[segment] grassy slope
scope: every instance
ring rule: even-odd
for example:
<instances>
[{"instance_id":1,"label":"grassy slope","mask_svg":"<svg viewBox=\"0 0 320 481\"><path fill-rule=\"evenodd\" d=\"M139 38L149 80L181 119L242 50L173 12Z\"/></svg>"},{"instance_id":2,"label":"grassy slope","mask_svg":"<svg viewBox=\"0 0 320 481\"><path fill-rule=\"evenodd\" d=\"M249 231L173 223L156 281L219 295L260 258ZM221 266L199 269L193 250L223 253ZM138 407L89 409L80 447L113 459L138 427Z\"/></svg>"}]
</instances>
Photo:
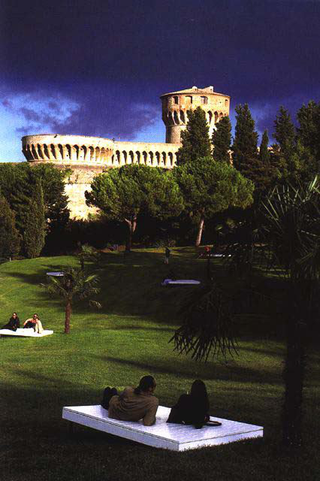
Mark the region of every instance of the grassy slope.
<instances>
[{"instance_id":1,"label":"grassy slope","mask_svg":"<svg viewBox=\"0 0 320 481\"><path fill-rule=\"evenodd\" d=\"M13 310L17 310L22 321L37 311L46 328L54 329L55 335L40 340L0 338L0 427L2 480L131 480L146 477L152 480L174 479L178 475L185 480L249 480L317 480L320 470L316 455L319 425L319 361L318 353L312 352L307 374L305 394L305 438L308 446L293 454L280 449L278 444L281 400L283 393L281 374L284 351L282 342L261 334L260 328L254 336L240 339L239 357L226 361L199 363L175 353L168 342L177 324L176 307L189 292L184 288L161 288L159 283L169 273L159 252L141 250L126 258L121 254L106 254L99 268L102 289L99 298L103 305L102 311L91 311L84 302L74 309L70 337L63 334L64 314L59 302L50 298L38 284L45 281L47 271L60 269L77 263L73 257L60 257L10 262L0 266L0 318L5 322ZM157 377L157 393L163 405L172 405L182 391L188 389L193 379L202 378L209 389L212 414L265 426L265 439L180 454L156 450L80 427L70 436L65 422L61 420L61 406L99 403L105 385L115 385L120 388L137 382L140 376L150 372ZM205 261L196 260L192 250L176 249L170 265L178 275L201 279L205 273Z\"/></svg>"}]
</instances>

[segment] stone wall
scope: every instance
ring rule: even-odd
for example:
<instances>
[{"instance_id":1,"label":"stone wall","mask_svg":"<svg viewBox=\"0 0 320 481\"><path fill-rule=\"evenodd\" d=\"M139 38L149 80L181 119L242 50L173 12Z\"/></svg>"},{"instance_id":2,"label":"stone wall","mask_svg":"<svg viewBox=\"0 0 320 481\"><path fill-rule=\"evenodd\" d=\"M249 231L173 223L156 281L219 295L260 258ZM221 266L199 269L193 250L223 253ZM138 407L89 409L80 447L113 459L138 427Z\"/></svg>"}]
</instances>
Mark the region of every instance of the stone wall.
<instances>
[{"instance_id":1,"label":"stone wall","mask_svg":"<svg viewBox=\"0 0 320 481\"><path fill-rule=\"evenodd\" d=\"M72 169L72 175L66 179L66 193L69 198L69 207L72 218L87 218L88 214L97 211L86 206L84 192L91 189L91 182L94 177L108 168L113 168L134 163L172 169L176 162L176 156L179 146L165 143L119 142L108 139L93 137L69 135L43 134L41 135L30 135L22 138L22 150L27 160L35 164L40 163L49 163L61 169Z\"/></svg>"},{"instance_id":2,"label":"stone wall","mask_svg":"<svg viewBox=\"0 0 320 481\"><path fill-rule=\"evenodd\" d=\"M96 211L86 206L84 192L90 190L93 177L107 169L135 163L171 169L176 164L177 152L180 147L180 141L181 131L185 129L188 121L188 111L200 106L205 112L211 136L216 124L223 116L229 115L230 103L230 97L226 95L215 92L212 86L201 89L195 87L162 95L162 117L166 127L166 143L128 142L123 142L97 137L70 135L48 134L29 135L22 138L22 151L27 160L35 164L40 163L49 163L61 169L71 169L72 173L66 181L66 192L69 197L69 206L72 218L86 218L90 212Z\"/></svg>"}]
</instances>

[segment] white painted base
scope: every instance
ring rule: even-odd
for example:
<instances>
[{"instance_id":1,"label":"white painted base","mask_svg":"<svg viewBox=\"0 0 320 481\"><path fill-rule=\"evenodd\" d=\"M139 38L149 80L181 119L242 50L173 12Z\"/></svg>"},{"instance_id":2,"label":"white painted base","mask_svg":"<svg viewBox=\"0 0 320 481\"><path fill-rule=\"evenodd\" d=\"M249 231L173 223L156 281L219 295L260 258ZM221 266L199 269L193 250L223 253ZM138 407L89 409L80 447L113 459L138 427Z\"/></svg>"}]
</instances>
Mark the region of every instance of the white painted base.
<instances>
[{"instance_id":1,"label":"white painted base","mask_svg":"<svg viewBox=\"0 0 320 481\"><path fill-rule=\"evenodd\" d=\"M35 332L33 328L25 328L27 329L21 328L19 328L15 331L14 331L7 329L0 329L0 336L6 336L27 337L35 337L35 338L47 336L53 334L53 330L45 330L40 334Z\"/></svg>"},{"instance_id":2,"label":"white painted base","mask_svg":"<svg viewBox=\"0 0 320 481\"><path fill-rule=\"evenodd\" d=\"M200 429L196 429L192 426L166 423L171 408L159 406L156 418L156 424L153 426L144 426L141 421L137 422L128 422L120 421L108 418L108 411L103 408L99 405L92 406L64 407L63 410L62 418L91 428L138 442L150 446L176 451L182 451L204 447L220 445L245 439L263 437L263 427L255 425L247 424L214 417L209 418L213 420L223 423L219 427L205 426Z\"/></svg>"},{"instance_id":3,"label":"white painted base","mask_svg":"<svg viewBox=\"0 0 320 481\"><path fill-rule=\"evenodd\" d=\"M200 281L196 280L176 280L166 279L160 284L163 286L173 286L178 285L176 286L191 285L199 285L200 283Z\"/></svg>"}]
</instances>

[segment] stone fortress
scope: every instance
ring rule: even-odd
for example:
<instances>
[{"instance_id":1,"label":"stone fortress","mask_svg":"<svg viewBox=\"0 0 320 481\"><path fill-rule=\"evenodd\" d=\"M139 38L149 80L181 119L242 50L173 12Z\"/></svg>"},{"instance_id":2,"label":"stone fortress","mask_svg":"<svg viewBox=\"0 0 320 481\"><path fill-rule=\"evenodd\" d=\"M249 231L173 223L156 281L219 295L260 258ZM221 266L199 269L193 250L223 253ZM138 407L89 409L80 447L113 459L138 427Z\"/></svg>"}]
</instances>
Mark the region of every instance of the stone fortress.
<instances>
[{"instance_id":1,"label":"stone fortress","mask_svg":"<svg viewBox=\"0 0 320 481\"><path fill-rule=\"evenodd\" d=\"M35 164L42 163L49 163L60 169L69 169L73 172L66 181L66 193L69 198L70 213L72 218L86 218L92 209L86 206L84 192L89 189L94 176L108 169L134 163L167 168L171 168L175 165L177 152L181 144L181 133L186 127L188 120L188 111L193 110L200 106L205 112L211 136L217 122L224 116L229 115L230 105L230 96L215 92L212 86L200 89L195 87L165 94L160 97L162 102L162 118L166 128L166 143L126 142L97 137L70 135L48 134L29 135L22 138L22 151L27 160Z\"/></svg>"}]
</instances>

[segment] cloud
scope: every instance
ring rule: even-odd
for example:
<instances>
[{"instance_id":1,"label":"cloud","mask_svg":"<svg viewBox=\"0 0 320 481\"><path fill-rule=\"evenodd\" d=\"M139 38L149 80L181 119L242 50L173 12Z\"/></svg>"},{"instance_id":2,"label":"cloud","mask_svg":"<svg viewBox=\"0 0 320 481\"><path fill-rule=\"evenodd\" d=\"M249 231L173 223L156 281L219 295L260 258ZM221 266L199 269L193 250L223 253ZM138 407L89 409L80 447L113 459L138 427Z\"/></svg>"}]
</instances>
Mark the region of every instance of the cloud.
<instances>
[{"instance_id":1,"label":"cloud","mask_svg":"<svg viewBox=\"0 0 320 481\"><path fill-rule=\"evenodd\" d=\"M121 90L112 86L101 85L94 88L90 85L79 85L71 91L69 86L61 85L58 91L46 90L44 87L34 91L26 86L24 91L22 87L15 91L12 88L6 92L7 98L5 105L8 112L17 119L16 133L21 134L52 133L97 136L127 140L134 140L140 131L150 128L161 117L161 106L156 96L153 103L144 103L138 94L133 96L130 89Z\"/></svg>"},{"instance_id":2,"label":"cloud","mask_svg":"<svg viewBox=\"0 0 320 481\"><path fill-rule=\"evenodd\" d=\"M13 108L12 107L12 106L11 102L7 99L4 100L0 103L5 107L9 109Z\"/></svg>"}]
</instances>

